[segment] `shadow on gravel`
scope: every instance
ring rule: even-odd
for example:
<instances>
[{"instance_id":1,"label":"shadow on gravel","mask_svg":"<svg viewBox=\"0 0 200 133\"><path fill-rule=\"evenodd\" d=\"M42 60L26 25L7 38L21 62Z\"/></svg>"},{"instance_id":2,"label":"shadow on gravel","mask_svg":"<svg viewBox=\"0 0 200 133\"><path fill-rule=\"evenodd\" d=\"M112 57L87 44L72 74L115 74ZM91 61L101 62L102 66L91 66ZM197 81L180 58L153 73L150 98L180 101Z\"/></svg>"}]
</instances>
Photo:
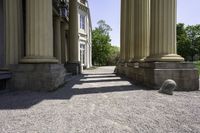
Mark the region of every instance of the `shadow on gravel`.
<instances>
[{"instance_id":1,"label":"shadow on gravel","mask_svg":"<svg viewBox=\"0 0 200 133\"><path fill-rule=\"evenodd\" d=\"M97 74L85 74L75 77L74 79L69 82L63 87L62 88L52 92L33 92L29 91L13 92L4 92L0 93L0 110L6 110L11 109L9 110L20 109L27 109L43 101L44 100L70 100L73 96L78 95L82 95L100 93L104 93L117 92L128 91L141 90L144 88L137 87L132 83L126 79L122 78L116 79L111 79L118 77L111 73L99 73ZM89 86L88 88L74 87L77 86L81 86L84 84L97 84L95 87ZM130 84L122 85L118 84L118 86L114 85L118 82L127 82ZM97 85L102 83L105 86L99 86ZM112 83L111 87L109 82L113 82ZM94 80L89 80L92 78L94 78ZM109 78L107 79L100 79L102 78ZM99 76L100 80L97 80ZM88 80L84 81L85 79L89 79ZM105 85L109 84L108 85L108 86ZM107 84L104 83L106 82Z\"/></svg>"}]
</instances>

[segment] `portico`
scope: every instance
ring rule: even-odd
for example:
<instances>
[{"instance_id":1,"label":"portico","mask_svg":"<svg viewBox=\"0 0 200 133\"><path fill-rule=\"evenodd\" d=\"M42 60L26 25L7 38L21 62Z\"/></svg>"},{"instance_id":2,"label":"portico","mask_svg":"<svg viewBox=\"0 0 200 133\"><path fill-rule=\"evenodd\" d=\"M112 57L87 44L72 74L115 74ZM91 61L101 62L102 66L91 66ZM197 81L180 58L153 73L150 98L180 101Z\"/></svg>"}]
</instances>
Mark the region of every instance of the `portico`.
<instances>
[{"instance_id":1,"label":"portico","mask_svg":"<svg viewBox=\"0 0 200 133\"><path fill-rule=\"evenodd\" d=\"M136 82L148 86L149 88L158 89L165 80L170 79L175 80L178 84L177 90L183 90L187 91L199 89L199 77L198 72L194 65L190 63L184 63L184 58L178 55L177 56L176 43L176 16L177 0L121 0L121 60L117 67L117 73L132 78L134 82Z\"/></svg>"}]
</instances>

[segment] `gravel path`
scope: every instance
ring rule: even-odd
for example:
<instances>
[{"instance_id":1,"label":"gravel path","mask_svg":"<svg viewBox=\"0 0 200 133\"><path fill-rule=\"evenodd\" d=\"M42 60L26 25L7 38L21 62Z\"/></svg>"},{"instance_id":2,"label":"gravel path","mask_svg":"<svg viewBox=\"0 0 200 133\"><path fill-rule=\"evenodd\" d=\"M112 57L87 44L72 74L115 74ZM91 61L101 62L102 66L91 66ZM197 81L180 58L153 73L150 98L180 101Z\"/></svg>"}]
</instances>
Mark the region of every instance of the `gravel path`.
<instances>
[{"instance_id":1,"label":"gravel path","mask_svg":"<svg viewBox=\"0 0 200 133\"><path fill-rule=\"evenodd\" d=\"M200 92L177 92L172 96L164 95L160 94L156 91L148 91L141 87L136 86L127 80L116 76L112 73L115 67L101 67L97 69L85 71L84 75L76 77L62 88L54 92L44 93L46 92L8 92L0 93L0 133L19 133L24 132L33 133L37 132L44 133L138 133L164 133L166 132L189 133L187 132L196 133L200 132Z\"/></svg>"}]
</instances>

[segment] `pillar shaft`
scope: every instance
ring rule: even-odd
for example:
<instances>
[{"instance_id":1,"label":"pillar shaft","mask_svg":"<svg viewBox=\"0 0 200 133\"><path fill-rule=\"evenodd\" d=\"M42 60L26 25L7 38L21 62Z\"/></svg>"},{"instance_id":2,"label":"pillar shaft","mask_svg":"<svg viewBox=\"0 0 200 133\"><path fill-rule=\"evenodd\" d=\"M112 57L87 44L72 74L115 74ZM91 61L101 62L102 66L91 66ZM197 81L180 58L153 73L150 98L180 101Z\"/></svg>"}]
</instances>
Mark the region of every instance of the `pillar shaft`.
<instances>
[{"instance_id":1,"label":"pillar shaft","mask_svg":"<svg viewBox=\"0 0 200 133\"><path fill-rule=\"evenodd\" d=\"M147 60L148 61L183 61L184 59L178 55L176 53L176 7L177 1L175 0L151 0L151 28L150 47L150 55Z\"/></svg>"},{"instance_id":2,"label":"pillar shaft","mask_svg":"<svg viewBox=\"0 0 200 133\"><path fill-rule=\"evenodd\" d=\"M53 57L53 28L52 1L50 0L26 0L26 56L22 61L22 63L55 63L59 62Z\"/></svg>"},{"instance_id":3,"label":"pillar shaft","mask_svg":"<svg viewBox=\"0 0 200 133\"><path fill-rule=\"evenodd\" d=\"M66 28L66 23L61 23L61 61L63 64L66 63L67 59L66 58L66 52L67 54L66 47L67 44L66 39L66 33L65 26Z\"/></svg>"},{"instance_id":4,"label":"pillar shaft","mask_svg":"<svg viewBox=\"0 0 200 133\"><path fill-rule=\"evenodd\" d=\"M69 61L72 63L75 63L80 62L80 46L78 42L78 11L77 7L78 9L78 4L77 0L70 0L69 3L69 37L70 41L69 39L70 45L70 57Z\"/></svg>"},{"instance_id":5,"label":"pillar shaft","mask_svg":"<svg viewBox=\"0 0 200 133\"><path fill-rule=\"evenodd\" d=\"M6 53L6 63L7 65L12 64L18 64L19 60L21 56L21 47L23 43L23 39L22 18L22 5L21 0L4 0L5 4L5 22L6 31L5 29L6 36L5 40L6 46L5 45Z\"/></svg>"},{"instance_id":6,"label":"pillar shaft","mask_svg":"<svg viewBox=\"0 0 200 133\"><path fill-rule=\"evenodd\" d=\"M130 35L129 33L130 37L130 61L133 61L134 57L134 26L135 28L134 23L135 19L134 18L134 8L135 10L134 6L134 2L136 1L132 0L130 2L130 7L131 5L130 9L130 13L131 11L130 16Z\"/></svg>"},{"instance_id":7,"label":"pillar shaft","mask_svg":"<svg viewBox=\"0 0 200 133\"><path fill-rule=\"evenodd\" d=\"M124 0L121 0L121 24L120 39L120 56L121 60L123 60L124 62L125 58L125 45L126 41L125 43L126 33L125 35L126 31L126 2L128 1Z\"/></svg>"},{"instance_id":8,"label":"pillar shaft","mask_svg":"<svg viewBox=\"0 0 200 133\"><path fill-rule=\"evenodd\" d=\"M131 37L131 30L130 26L131 22L131 16L130 18L131 14L131 1L133 0L126 0L126 15L125 30L125 52L124 50L125 54L125 61L128 62L129 62L130 58L130 45L131 41L130 43Z\"/></svg>"},{"instance_id":9,"label":"pillar shaft","mask_svg":"<svg viewBox=\"0 0 200 133\"><path fill-rule=\"evenodd\" d=\"M149 54L149 50L150 32L150 0L135 0L134 7L134 16L135 20L134 27L134 46L135 44L134 51L134 60L137 61L143 61Z\"/></svg>"},{"instance_id":10,"label":"pillar shaft","mask_svg":"<svg viewBox=\"0 0 200 133\"><path fill-rule=\"evenodd\" d=\"M55 51L55 55L59 62L60 64L61 62L61 21L59 17L55 17L54 20L54 43L55 47L54 45Z\"/></svg>"},{"instance_id":11,"label":"pillar shaft","mask_svg":"<svg viewBox=\"0 0 200 133\"><path fill-rule=\"evenodd\" d=\"M4 67L5 63L5 51L4 53L5 49L4 50L5 46L5 44L4 41L5 43L4 36L5 36L4 33L4 15L5 17L4 12L4 5L3 0L1 0L0 3L0 68L3 67Z\"/></svg>"}]
</instances>

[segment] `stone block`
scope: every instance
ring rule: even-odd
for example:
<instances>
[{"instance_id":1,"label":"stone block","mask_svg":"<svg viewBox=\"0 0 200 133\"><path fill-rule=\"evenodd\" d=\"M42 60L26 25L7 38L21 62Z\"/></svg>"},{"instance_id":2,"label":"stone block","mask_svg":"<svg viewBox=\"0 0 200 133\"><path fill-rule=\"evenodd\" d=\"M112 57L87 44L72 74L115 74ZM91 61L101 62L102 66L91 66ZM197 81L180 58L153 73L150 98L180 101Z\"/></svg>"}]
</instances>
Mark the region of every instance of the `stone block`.
<instances>
[{"instance_id":1,"label":"stone block","mask_svg":"<svg viewBox=\"0 0 200 133\"><path fill-rule=\"evenodd\" d=\"M51 91L57 89L60 85L64 84L64 80L66 72L64 65L60 64L21 64L17 65L11 65L10 68L13 74L12 78L7 82L7 89L16 90L24 90L43 91Z\"/></svg>"},{"instance_id":2,"label":"stone block","mask_svg":"<svg viewBox=\"0 0 200 133\"><path fill-rule=\"evenodd\" d=\"M67 62L65 65L66 70L68 73L72 73L73 75L77 75L82 73L81 68L81 63L80 62L74 63Z\"/></svg>"},{"instance_id":3,"label":"stone block","mask_svg":"<svg viewBox=\"0 0 200 133\"><path fill-rule=\"evenodd\" d=\"M148 63L142 64L141 63L140 68L144 70L144 80L143 84L153 89L159 89L164 81L168 79L170 79L174 80L177 84L176 92L177 91L192 91L199 90L199 76L198 71L194 66L193 64L189 63L175 63L161 62L159 63Z\"/></svg>"},{"instance_id":4,"label":"stone block","mask_svg":"<svg viewBox=\"0 0 200 133\"><path fill-rule=\"evenodd\" d=\"M199 90L199 75L198 71L192 63L188 63L184 62L183 63L177 62L141 62L143 63L136 64L132 63L128 63L127 67L117 66L119 76L120 75L125 75L131 79L134 83L147 86L148 89L154 89L159 90L165 80L170 79L174 80L177 84L176 92L177 91L194 91Z\"/></svg>"}]
</instances>

